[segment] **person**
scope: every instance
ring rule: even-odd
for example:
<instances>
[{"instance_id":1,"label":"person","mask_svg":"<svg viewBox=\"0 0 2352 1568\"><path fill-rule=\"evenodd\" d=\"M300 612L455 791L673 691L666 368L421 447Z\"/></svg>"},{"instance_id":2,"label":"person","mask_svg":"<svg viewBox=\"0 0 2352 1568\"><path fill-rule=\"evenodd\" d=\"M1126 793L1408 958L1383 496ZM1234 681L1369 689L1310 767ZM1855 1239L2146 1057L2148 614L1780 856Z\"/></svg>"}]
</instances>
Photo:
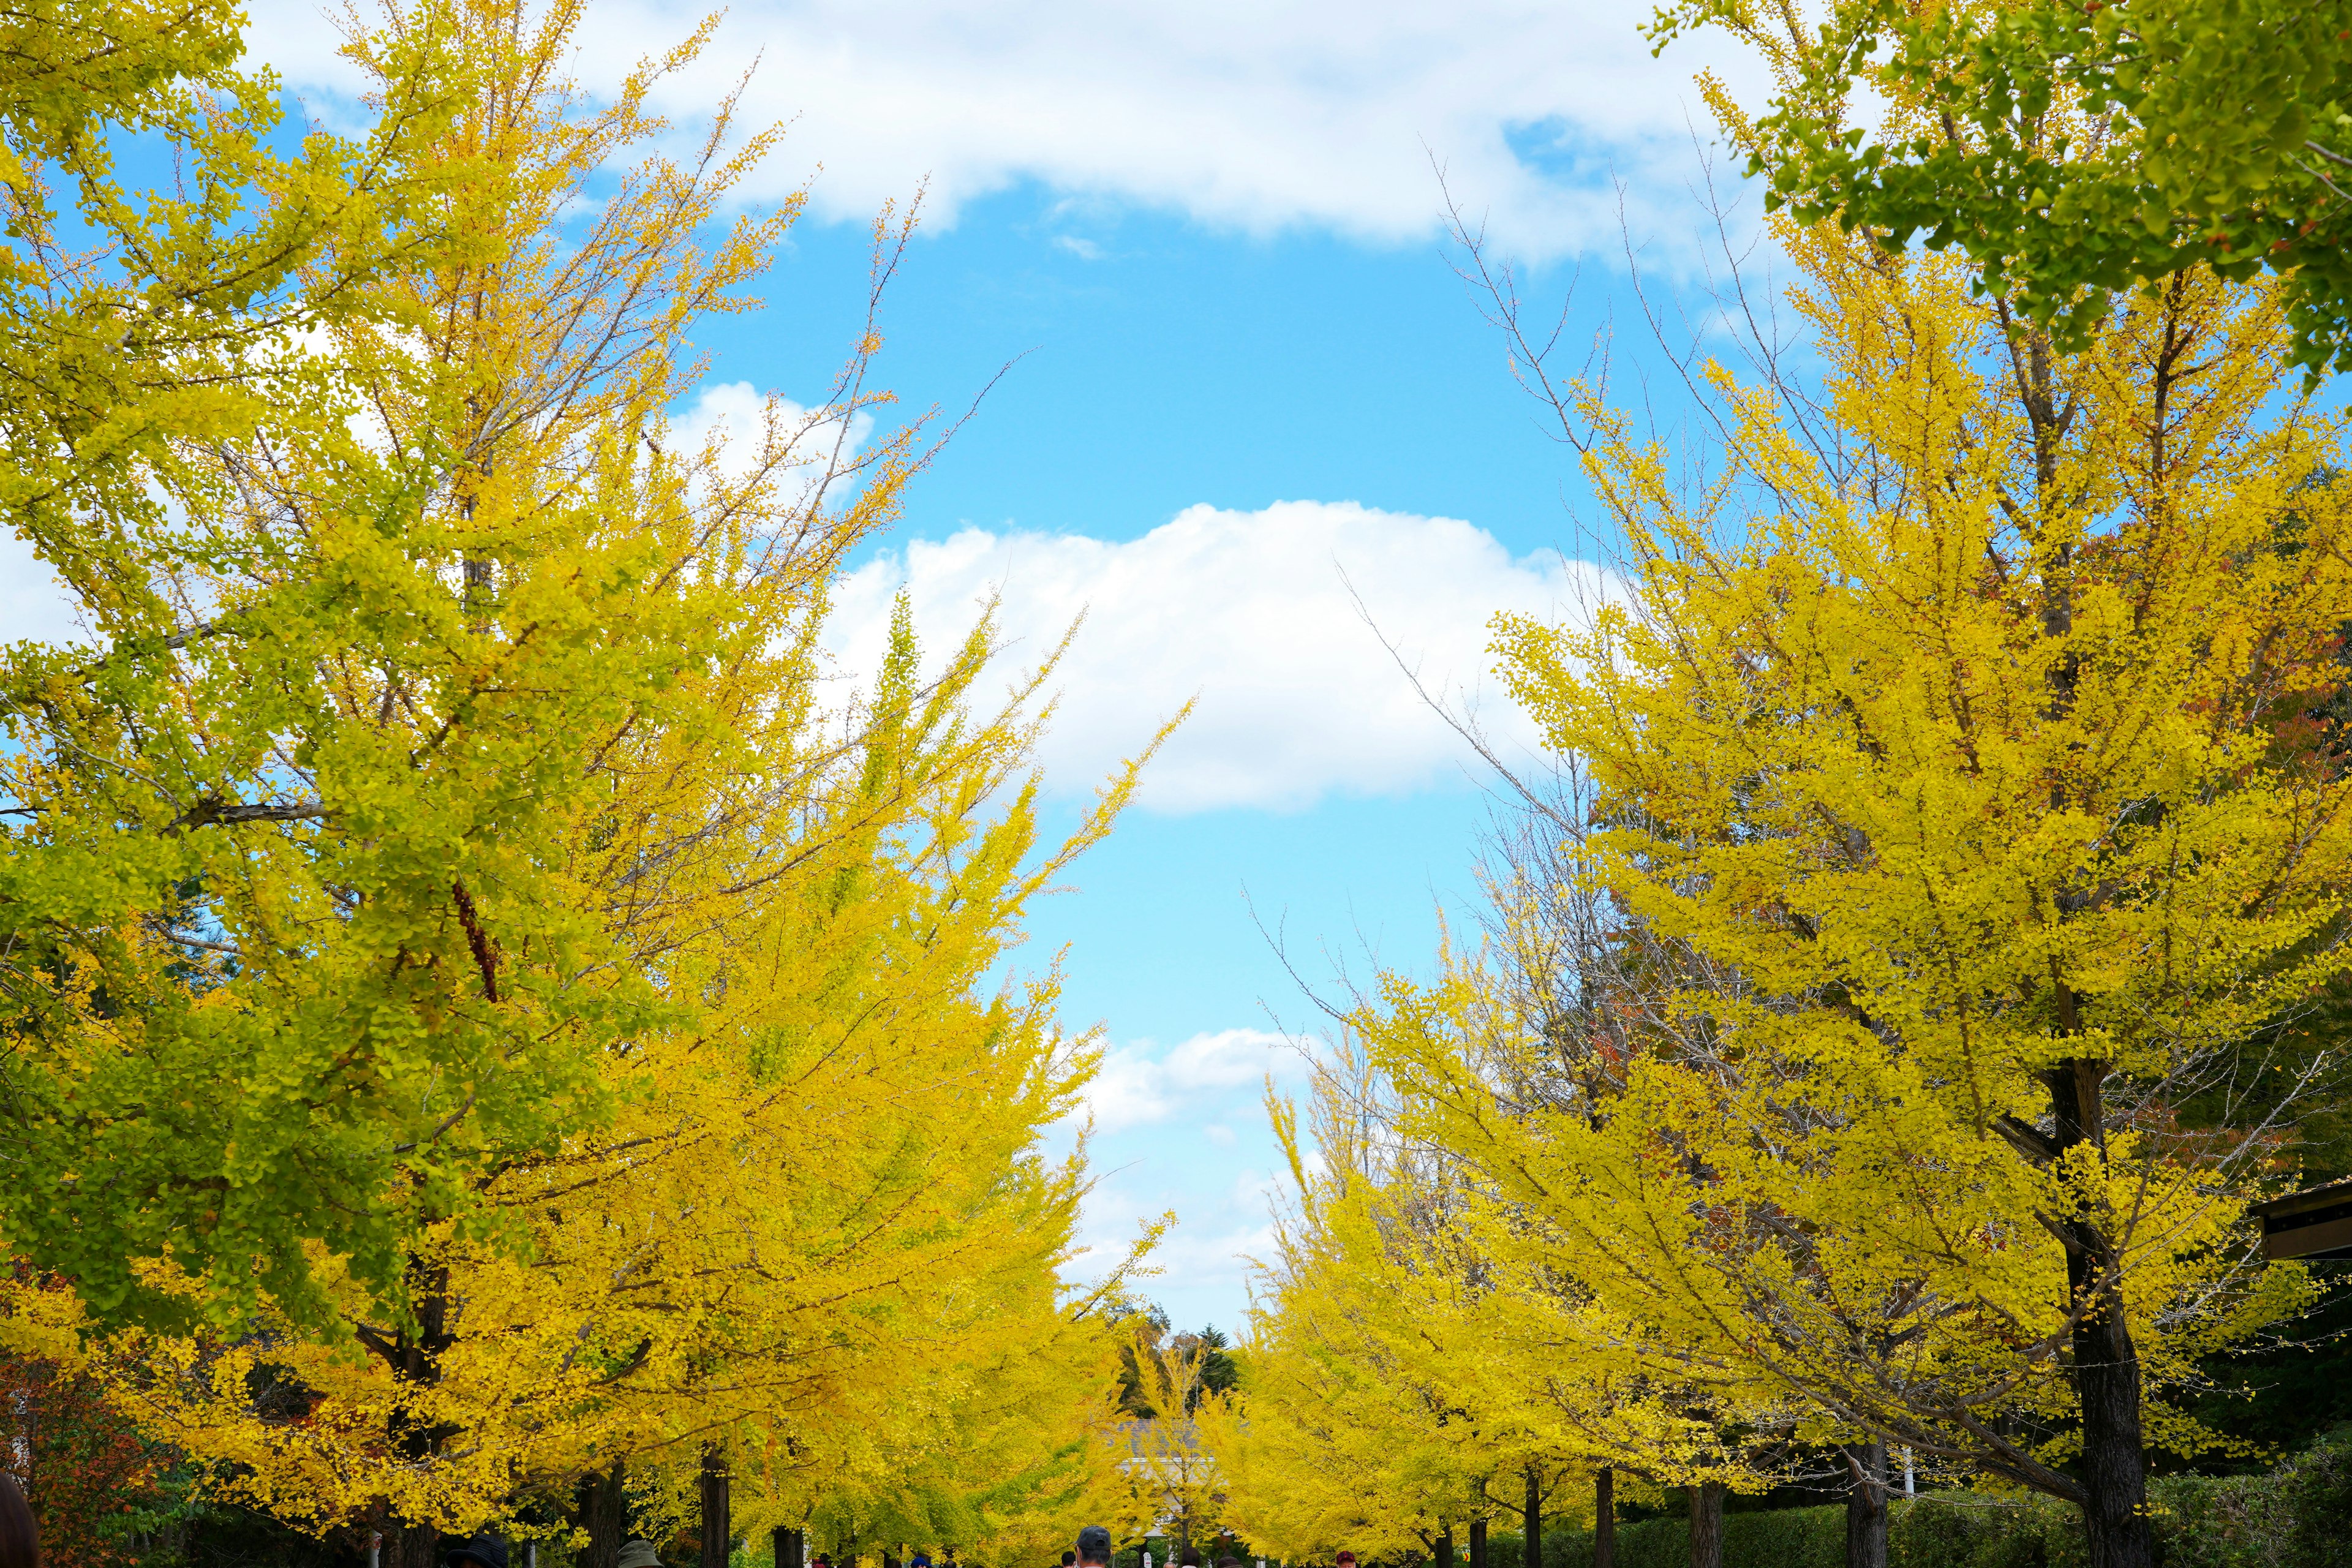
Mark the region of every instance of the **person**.
<instances>
[{"instance_id":1,"label":"person","mask_svg":"<svg viewBox=\"0 0 2352 1568\"><path fill-rule=\"evenodd\" d=\"M503 1537L487 1527L446 1552L444 1559L445 1568L509 1568L509 1547Z\"/></svg>"},{"instance_id":2,"label":"person","mask_svg":"<svg viewBox=\"0 0 2352 1568\"><path fill-rule=\"evenodd\" d=\"M1337 1554L1336 1568L1356 1568L1357 1561L1356 1554L1349 1551L1343 1550Z\"/></svg>"},{"instance_id":3,"label":"person","mask_svg":"<svg viewBox=\"0 0 2352 1568\"><path fill-rule=\"evenodd\" d=\"M644 1538L633 1538L623 1544L615 1557L615 1568L663 1568L653 1543Z\"/></svg>"},{"instance_id":4,"label":"person","mask_svg":"<svg viewBox=\"0 0 2352 1568\"><path fill-rule=\"evenodd\" d=\"M1061 1568L1072 1568L1076 1562L1076 1552L1073 1550L1065 1550L1061 1556Z\"/></svg>"},{"instance_id":5,"label":"person","mask_svg":"<svg viewBox=\"0 0 2352 1568\"><path fill-rule=\"evenodd\" d=\"M13 1476L0 1469L0 1568L41 1568L42 1559L37 1525L27 1501Z\"/></svg>"},{"instance_id":6,"label":"person","mask_svg":"<svg viewBox=\"0 0 2352 1568\"><path fill-rule=\"evenodd\" d=\"M1099 1525L1089 1525L1081 1530L1076 1543L1076 1559L1079 1568L1109 1568L1112 1556L1111 1540L1108 1529Z\"/></svg>"}]
</instances>

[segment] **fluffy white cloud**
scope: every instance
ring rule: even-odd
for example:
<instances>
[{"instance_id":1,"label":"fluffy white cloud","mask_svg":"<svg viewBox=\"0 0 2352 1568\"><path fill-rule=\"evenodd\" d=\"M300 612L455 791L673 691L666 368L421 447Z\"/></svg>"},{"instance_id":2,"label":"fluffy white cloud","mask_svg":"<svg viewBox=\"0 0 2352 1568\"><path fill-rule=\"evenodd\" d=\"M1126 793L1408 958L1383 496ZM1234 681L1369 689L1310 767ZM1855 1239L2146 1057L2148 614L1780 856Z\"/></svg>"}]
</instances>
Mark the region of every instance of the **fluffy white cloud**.
<instances>
[{"instance_id":1,"label":"fluffy white cloud","mask_svg":"<svg viewBox=\"0 0 2352 1568\"><path fill-rule=\"evenodd\" d=\"M1252 1028L1234 1028L1197 1035L1163 1052L1146 1041L1109 1049L1087 1093L1086 1109L1097 1133L1114 1134L1142 1125L1165 1122L1185 1111L1196 1121L1204 1110L1226 1109L1234 1089L1255 1089L1269 1072L1281 1081L1295 1081L1304 1076L1304 1062L1286 1036ZM1228 1146L1234 1136L1229 1126L1213 1127Z\"/></svg>"},{"instance_id":2,"label":"fluffy white cloud","mask_svg":"<svg viewBox=\"0 0 2352 1568\"><path fill-rule=\"evenodd\" d=\"M1457 194L1495 216L1498 234L1527 249L1559 252L1616 236L1620 179L1640 233L1651 229L1644 211L1678 201L1690 171L1690 125L1709 123L1689 82L1703 64L1744 83L1754 66L1711 37L1682 42L1658 61L1637 32L1651 0L1399 0L1370 6L1339 0L747 0L730 7L704 59L662 89L673 114L689 121L729 90L755 55L747 119L793 121L767 195L824 166L815 199L830 216L862 216L928 178L944 216L960 202L1024 177L1259 229L1304 221L1390 240L1428 232L1437 202L1431 156L1447 163ZM583 30L581 77L593 87L677 41L705 11L677 0L599 0ZM354 88L318 0L256 0L252 47L298 82Z\"/></svg>"},{"instance_id":3,"label":"fluffy white cloud","mask_svg":"<svg viewBox=\"0 0 2352 1568\"><path fill-rule=\"evenodd\" d=\"M893 595L903 585L932 645L945 644L991 594L1001 595L1000 621L1033 659L1080 615L1086 620L1056 679L1061 700L1042 756L1052 788L1087 792L1189 700L1198 706L1147 773L1142 799L1158 810L1180 812L1226 806L1302 807L1328 793L1401 794L1441 781L1467 760L1468 750L1392 661L1383 639L1417 669L1423 685L1474 707L1502 738L1525 740L1524 724L1486 680L1489 618L1502 609L1560 616L1606 584L1595 569L1544 553L1515 560L1492 535L1465 521L1370 510L1353 503L1286 502L1248 513L1197 506L1133 542L967 529L940 542L915 542L852 573L839 595L835 648L853 671L877 665Z\"/></svg>"}]
</instances>

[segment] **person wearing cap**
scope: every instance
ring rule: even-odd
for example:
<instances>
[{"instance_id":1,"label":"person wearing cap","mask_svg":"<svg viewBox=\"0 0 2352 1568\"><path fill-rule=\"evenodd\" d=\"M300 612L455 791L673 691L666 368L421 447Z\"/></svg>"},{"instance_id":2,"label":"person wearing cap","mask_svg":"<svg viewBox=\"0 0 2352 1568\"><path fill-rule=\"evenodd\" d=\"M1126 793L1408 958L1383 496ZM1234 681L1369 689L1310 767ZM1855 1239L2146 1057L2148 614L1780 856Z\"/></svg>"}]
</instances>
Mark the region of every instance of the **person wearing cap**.
<instances>
[{"instance_id":1,"label":"person wearing cap","mask_svg":"<svg viewBox=\"0 0 2352 1568\"><path fill-rule=\"evenodd\" d=\"M1109 1568L1112 1556L1111 1540L1108 1529L1099 1525L1089 1525L1081 1530L1076 1542L1076 1555L1078 1568Z\"/></svg>"},{"instance_id":2,"label":"person wearing cap","mask_svg":"<svg viewBox=\"0 0 2352 1568\"><path fill-rule=\"evenodd\" d=\"M642 1538L633 1538L623 1544L615 1557L615 1568L663 1568L653 1542Z\"/></svg>"},{"instance_id":3,"label":"person wearing cap","mask_svg":"<svg viewBox=\"0 0 2352 1568\"><path fill-rule=\"evenodd\" d=\"M444 1559L445 1568L509 1568L509 1548L504 1537L486 1527L446 1553Z\"/></svg>"},{"instance_id":4,"label":"person wearing cap","mask_svg":"<svg viewBox=\"0 0 2352 1568\"><path fill-rule=\"evenodd\" d=\"M1337 1556L1335 1568L1355 1568L1358 1561L1355 1552L1342 1550Z\"/></svg>"}]
</instances>

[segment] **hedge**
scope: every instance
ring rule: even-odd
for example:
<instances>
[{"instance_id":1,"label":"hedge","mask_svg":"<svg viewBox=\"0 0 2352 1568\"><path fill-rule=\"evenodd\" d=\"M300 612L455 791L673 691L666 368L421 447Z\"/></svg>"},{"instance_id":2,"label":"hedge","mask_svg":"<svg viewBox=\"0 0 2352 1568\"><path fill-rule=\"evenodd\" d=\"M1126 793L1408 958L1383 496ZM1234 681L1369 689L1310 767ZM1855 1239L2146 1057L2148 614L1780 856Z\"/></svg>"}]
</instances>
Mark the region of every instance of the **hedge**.
<instances>
[{"instance_id":1,"label":"hedge","mask_svg":"<svg viewBox=\"0 0 2352 1568\"><path fill-rule=\"evenodd\" d=\"M2352 1430L2339 1432L2268 1475L2224 1478L2168 1477L2151 1481L2150 1496L2164 1568L2352 1568ZM1969 1492L1938 1492L1893 1501L1889 1531L1889 1568L2088 1568L2077 1510L2048 1498L2011 1499ZM1726 1514L1723 1568L1844 1568L1844 1510L1832 1506ZM1621 1524L1617 1531L1617 1568L1688 1568L1687 1520L1669 1517ZM1570 1529L1545 1534L1542 1568L1592 1568L1591 1532ZM1497 1534L1489 1547L1494 1568L1518 1568L1518 1538Z\"/></svg>"}]
</instances>

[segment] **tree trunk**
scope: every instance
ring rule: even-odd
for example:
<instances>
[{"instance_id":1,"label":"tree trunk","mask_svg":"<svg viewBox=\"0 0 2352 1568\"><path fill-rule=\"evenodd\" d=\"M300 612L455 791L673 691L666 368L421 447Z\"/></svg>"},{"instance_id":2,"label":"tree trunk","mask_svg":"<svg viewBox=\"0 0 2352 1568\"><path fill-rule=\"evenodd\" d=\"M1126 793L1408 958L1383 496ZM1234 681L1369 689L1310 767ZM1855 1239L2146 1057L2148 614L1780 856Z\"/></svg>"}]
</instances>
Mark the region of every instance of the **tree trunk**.
<instances>
[{"instance_id":1,"label":"tree trunk","mask_svg":"<svg viewBox=\"0 0 2352 1568\"><path fill-rule=\"evenodd\" d=\"M723 1450L716 1444L706 1443L702 1447L699 1483L700 1568L728 1568L731 1553L731 1536L730 1473Z\"/></svg>"},{"instance_id":2,"label":"tree trunk","mask_svg":"<svg viewBox=\"0 0 2352 1568\"><path fill-rule=\"evenodd\" d=\"M384 1531L379 1555L380 1568L438 1568L439 1531L435 1525L395 1521Z\"/></svg>"},{"instance_id":3,"label":"tree trunk","mask_svg":"<svg viewBox=\"0 0 2352 1568\"><path fill-rule=\"evenodd\" d=\"M576 1568L613 1568L627 1532L625 1461L615 1460L610 1471L602 1475L592 1472L579 1481L576 1523L587 1537L587 1543L578 1561Z\"/></svg>"},{"instance_id":4,"label":"tree trunk","mask_svg":"<svg viewBox=\"0 0 2352 1568\"><path fill-rule=\"evenodd\" d=\"M1523 1511L1523 1561L1526 1568L1542 1568L1541 1506L1543 1500L1537 1469L1531 1465L1526 1472L1526 1485Z\"/></svg>"},{"instance_id":5,"label":"tree trunk","mask_svg":"<svg viewBox=\"0 0 2352 1568\"><path fill-rule=\"evenodd\" d=\"M1434 1568L1454 1568L1454 1552L1452 1528L1449 1522L1437 1536L1434 1550Z\"/></svg>"},{"instance_id":6,"label":"tree trunk","mask_svg":"<svg viewBox=\"0 0 2352 1568\"><path fill-rule=\"evenodd\" d=\"M2074 1336L2074 1373L2081 1405L2085 1533L2090 1568L2154 1568L2156 1558L2146 1503L2146 1463L2140 1425L2141 1385L2137 1355L2118 1300L2104 1291L2095 1317L2079 1325ZM2070 1258L2070 1276L2094 1273L2099 1261Z\"/></svg>"},{"instance_id":7,"label":"tree trunk","mask_svg":"<svg viewBox=\"0 0 2352 1568\"><path fill-rule=\"evenodd\" d=\"M361 1334L362 1342L386 1363L397 1384L426 1389L438 1384L441 1371L439 1358L456 1341L447 1325L449 1272L446 1267L432 1267L413 1256L407 1263L405 1278L415 1321L415 1333L404 1330L389 1337L370 1331ZM387 1508L379 1555L380 1568L438 1568L439 1531L434 1524L394 1517ZM410 1466L427 1468L453 1428L416 1419L404 1401L395 1405L387 1419L387 1434L394 1452Z\"/></svg>"},{"instance_id":8,"label":"tree trunk","mask_svg":"<svg viewBox=\"0 0 2352 1568\"><path fill-rule=\"evenodd\" d=\"M803 1568L804 1550L803 1531L778 1525L772 1530L773 1568Z\"/></svg>"},{"instance_id":9,"label":"tree trunk","mask_svg":"<svg viewBox=\"0 0 2352 1568\"><path fill-rule=\"evenodd\" d=\"M2080 1405L2085 1539L2089 1568L2155 1568L2156 1553L2147 1507L2147 1466L2142 1439L2140 1369L2116 1281L2114 1247L2093 1215L2078 1213L2062 1221L2072 1297L2083 1316L2072 1336L2073 1373ZM2075 1059L2062 1064L2049 1075L2057 1145L2062 1152L2086 1142L2104 1147L2103 1061ZM2070 1033L2076 1027L2072 990L2061 985L2061 1027Z\"/></svg>"},{"instance_id":10,"label":"tree trunk","mask_svg":"<svg viewBox=\"0 0 2352 1568\"><path fill-rule=\"evenodd\" d=\"M1473 1521L1469 1527L1468 1548L1469 1568L1488 1568L1487 1554L1487 1522L1483 1517Z\"/></svg>"},{"instance_id":11,"label":"tree trunk","mask_svg":"<svg viewBox=\"0 0 2352 1568\"><path fill-rule=\"evenodd\" d=\"M1593 1568L1614 1568L1613 1468L1603 1466L1597 1470L1594 1478L1595 1497Z\"/></svg>"},{"instance_id":12,"label":"tree trunk","mask_svg":"<svg viewBox=\"0 0 2352 1568\"><path fill-rule=\"evenodd\" d=\"M1848 1446L1843 1451L1852 1479L1846 1508L1846 1568L1887 1568L1888 1532L1887 1458L1884 1442Z\"/></svg>"},{"instance_id":13,"label":"tree trunk","mask_svg":"<svg viewBox=\"0 0 2352 1568\"><path fill-rule=\"evenodd\" d=\"M1690 1509L1689 1552L1690 1568L1723 1568L1722 1544L1724 1487L1722 1482L1710 1481L1688 1488Z\"/></svg>"}]
</instances>

